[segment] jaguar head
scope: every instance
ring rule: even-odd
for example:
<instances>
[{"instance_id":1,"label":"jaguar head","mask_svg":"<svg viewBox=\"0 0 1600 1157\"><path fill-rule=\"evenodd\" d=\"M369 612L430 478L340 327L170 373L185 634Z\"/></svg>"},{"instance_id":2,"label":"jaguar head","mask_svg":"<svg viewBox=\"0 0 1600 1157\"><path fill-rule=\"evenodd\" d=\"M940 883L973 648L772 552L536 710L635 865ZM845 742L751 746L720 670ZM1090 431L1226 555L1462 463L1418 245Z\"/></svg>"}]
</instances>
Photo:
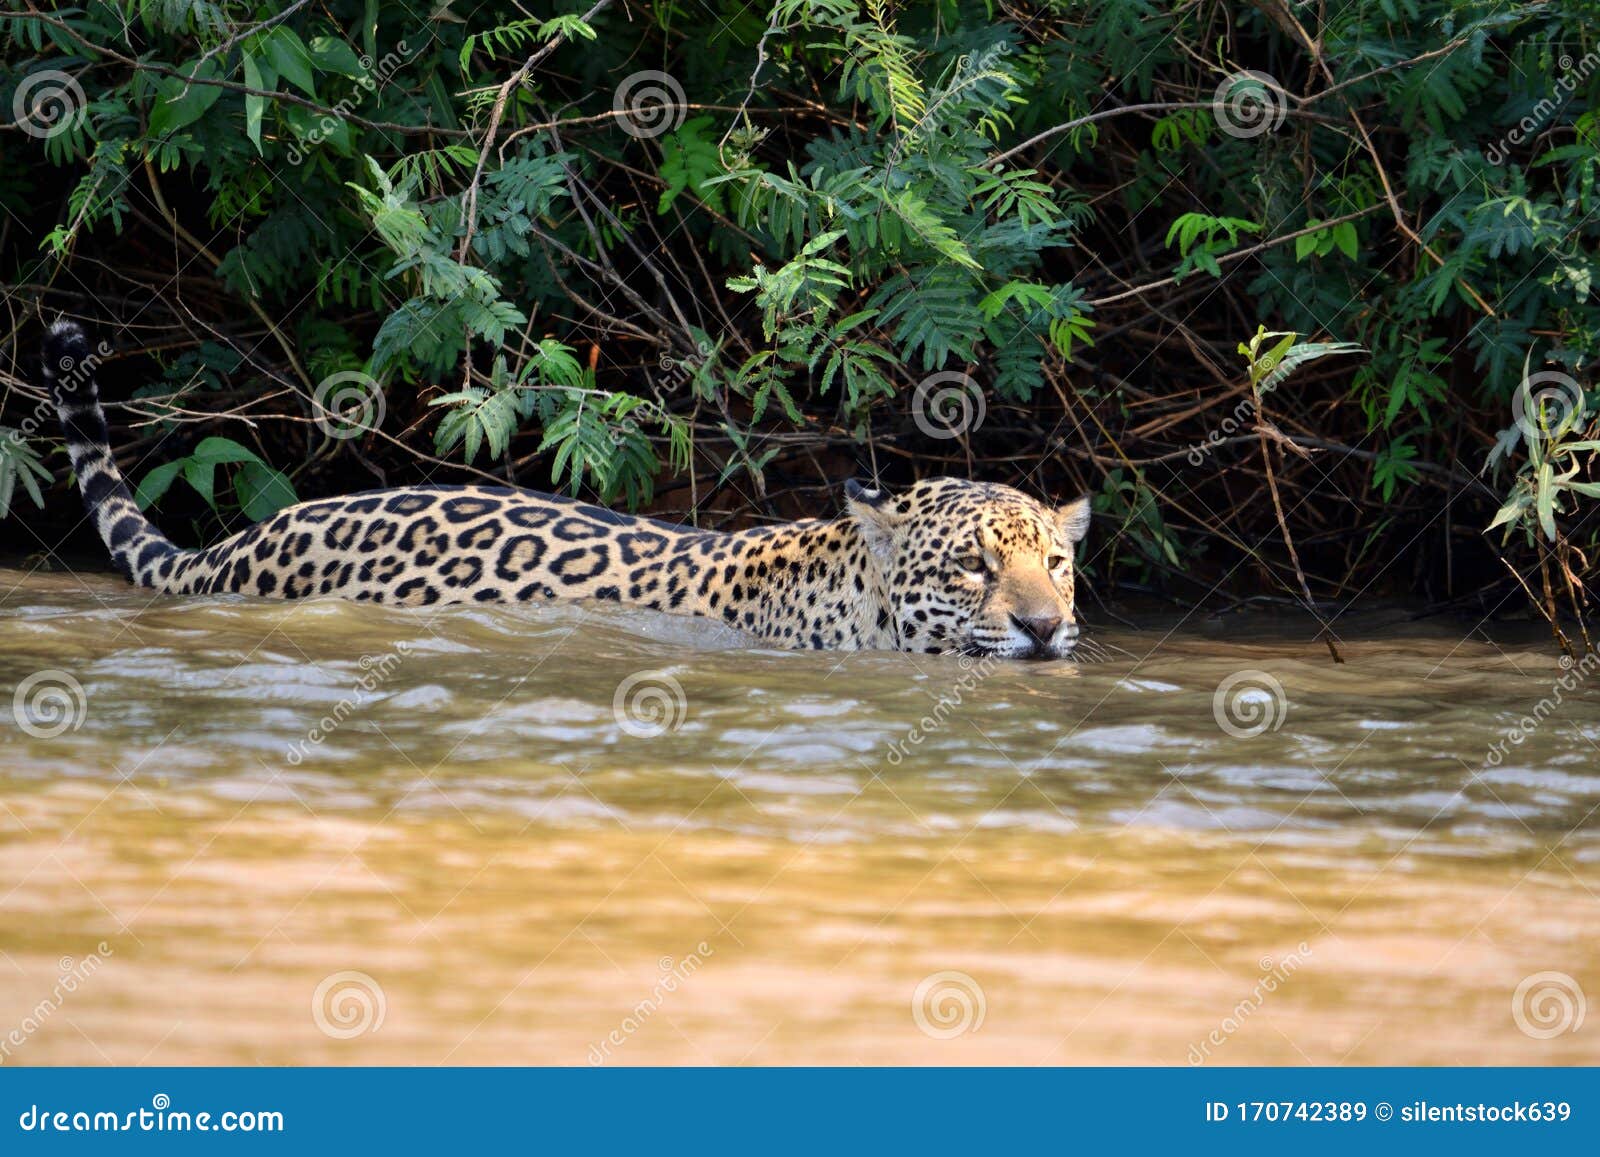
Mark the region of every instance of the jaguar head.
<instances>
[{"instance_id":1,"label":"jaguar head","mask_svg":"<svg viewBox=\"0 0 1600 1157\"><path fill-rule=\"evenodd\" d=\"M1060 507L1049 507L1008 486L946 478L922 480L898 495L853 480L846 485L847 508L881 574L900 650L933 653L950 652L1006 658L1063 658L1077 645L1080 631L1074 611L1074 550L1087 534L1091 514L1087 496Z\"/></svg>"}]
</instances>

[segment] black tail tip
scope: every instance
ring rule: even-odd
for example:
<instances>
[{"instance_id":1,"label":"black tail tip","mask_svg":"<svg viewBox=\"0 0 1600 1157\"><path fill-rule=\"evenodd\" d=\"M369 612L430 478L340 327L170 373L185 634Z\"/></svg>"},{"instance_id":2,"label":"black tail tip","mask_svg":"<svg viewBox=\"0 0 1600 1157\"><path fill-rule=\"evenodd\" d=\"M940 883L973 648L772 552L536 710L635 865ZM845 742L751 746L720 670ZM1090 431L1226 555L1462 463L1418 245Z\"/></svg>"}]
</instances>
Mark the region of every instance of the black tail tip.
<instances>
[{"instance_id":1,"label":"black tail tip","mask_svg":"<svg viewBox=\"0 0 1600 1157\"><path fill-rule=\"evenodd\" d=\"M82 327L74 321L62 317L51 326L43 342L42 370L54 401L58 408L91 404L97 400L98 391L94 373L97 361Z\"/></svg>"},{"instance_id":2,"label":"black tail tip","mask_svg":"<svg viewBox=\"0 0 1600 1157\"><path fill-rule=\"evenodd\" d=\"M42 365L45 376L53 381L87 374L93 368L86 364L91 356L91 349L85 331L78 323L63 317L51 326L43 342Z\"/></svg>"}]
</instances>

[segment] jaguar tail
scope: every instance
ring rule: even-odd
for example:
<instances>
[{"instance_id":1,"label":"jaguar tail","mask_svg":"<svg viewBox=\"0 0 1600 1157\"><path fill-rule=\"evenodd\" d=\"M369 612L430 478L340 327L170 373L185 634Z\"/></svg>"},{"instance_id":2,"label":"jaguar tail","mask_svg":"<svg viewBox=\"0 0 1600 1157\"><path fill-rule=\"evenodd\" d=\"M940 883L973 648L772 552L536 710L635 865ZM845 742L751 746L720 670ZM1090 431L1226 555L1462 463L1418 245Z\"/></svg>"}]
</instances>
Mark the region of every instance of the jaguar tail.
<instances>
[{"instance_id":1,"label":"jaguar tail","mask_svg":"<svg viewBox=\"0 0 1600 1157\"><path fill-rule=\"evenodd\" d=\"M93 520L115 566L136 585L174 591L182 585L171 581L182 557L190 553L177 547L150 522L136 504L114 460L94 372L101 359L91 348L82 327L64 318L54 323L44 341L42 373L57 411L89 519Z\"/></svg>"}]
</instances>

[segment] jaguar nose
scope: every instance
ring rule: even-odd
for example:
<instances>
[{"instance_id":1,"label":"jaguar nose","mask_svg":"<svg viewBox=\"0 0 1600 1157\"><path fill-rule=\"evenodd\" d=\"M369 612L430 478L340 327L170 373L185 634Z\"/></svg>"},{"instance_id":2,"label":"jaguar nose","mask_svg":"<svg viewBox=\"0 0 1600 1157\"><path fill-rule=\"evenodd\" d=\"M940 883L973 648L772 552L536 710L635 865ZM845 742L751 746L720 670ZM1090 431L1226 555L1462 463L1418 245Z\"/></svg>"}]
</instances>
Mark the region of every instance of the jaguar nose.
<instances>
[{"instance_id":1,"label":"jaguar nose","mask_svg":"<svg viewBox=\"0 0 1600 1157\"><path fill-rule=\"evenodd\" d=\"M1037 643L1049 645L1063 621L1063 617L1059 613L1041 616L1025 616L1011 615L1011 620Z\"/></svg>"}]
</instances>

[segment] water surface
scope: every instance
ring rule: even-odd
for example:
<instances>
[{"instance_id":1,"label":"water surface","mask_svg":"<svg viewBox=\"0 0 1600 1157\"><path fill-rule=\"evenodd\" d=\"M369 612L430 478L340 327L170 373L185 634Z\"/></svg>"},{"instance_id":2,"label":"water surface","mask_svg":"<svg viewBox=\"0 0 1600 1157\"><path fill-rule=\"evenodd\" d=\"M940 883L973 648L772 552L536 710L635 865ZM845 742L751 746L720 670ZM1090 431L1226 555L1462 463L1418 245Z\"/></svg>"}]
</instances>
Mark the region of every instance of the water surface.
<instances>
[{"instance_id":1,"label":"water surface","mask_svg":"<svg viewBox=\"0 0 1600 1157\"><path fill-rule=\"evenodd\" d=\"M992 664L943 658L768 652L714 626L604 607L392 609L335 601L255 602L229 597L156 600L109 577L11 571L0 570L0 1037L0 1063L1391 1063L1600 1061L1600 1024L1575 1025L1577 1001L1600 993L1600 681L1562 665L1537 633L1511 641L1386 611L1340 622L1342 666L1303 629L1237 616L1216 622L1141 616L1140 628L1094 626L1111 657L1096 663Z\"/></svg>"}]
</instances>

